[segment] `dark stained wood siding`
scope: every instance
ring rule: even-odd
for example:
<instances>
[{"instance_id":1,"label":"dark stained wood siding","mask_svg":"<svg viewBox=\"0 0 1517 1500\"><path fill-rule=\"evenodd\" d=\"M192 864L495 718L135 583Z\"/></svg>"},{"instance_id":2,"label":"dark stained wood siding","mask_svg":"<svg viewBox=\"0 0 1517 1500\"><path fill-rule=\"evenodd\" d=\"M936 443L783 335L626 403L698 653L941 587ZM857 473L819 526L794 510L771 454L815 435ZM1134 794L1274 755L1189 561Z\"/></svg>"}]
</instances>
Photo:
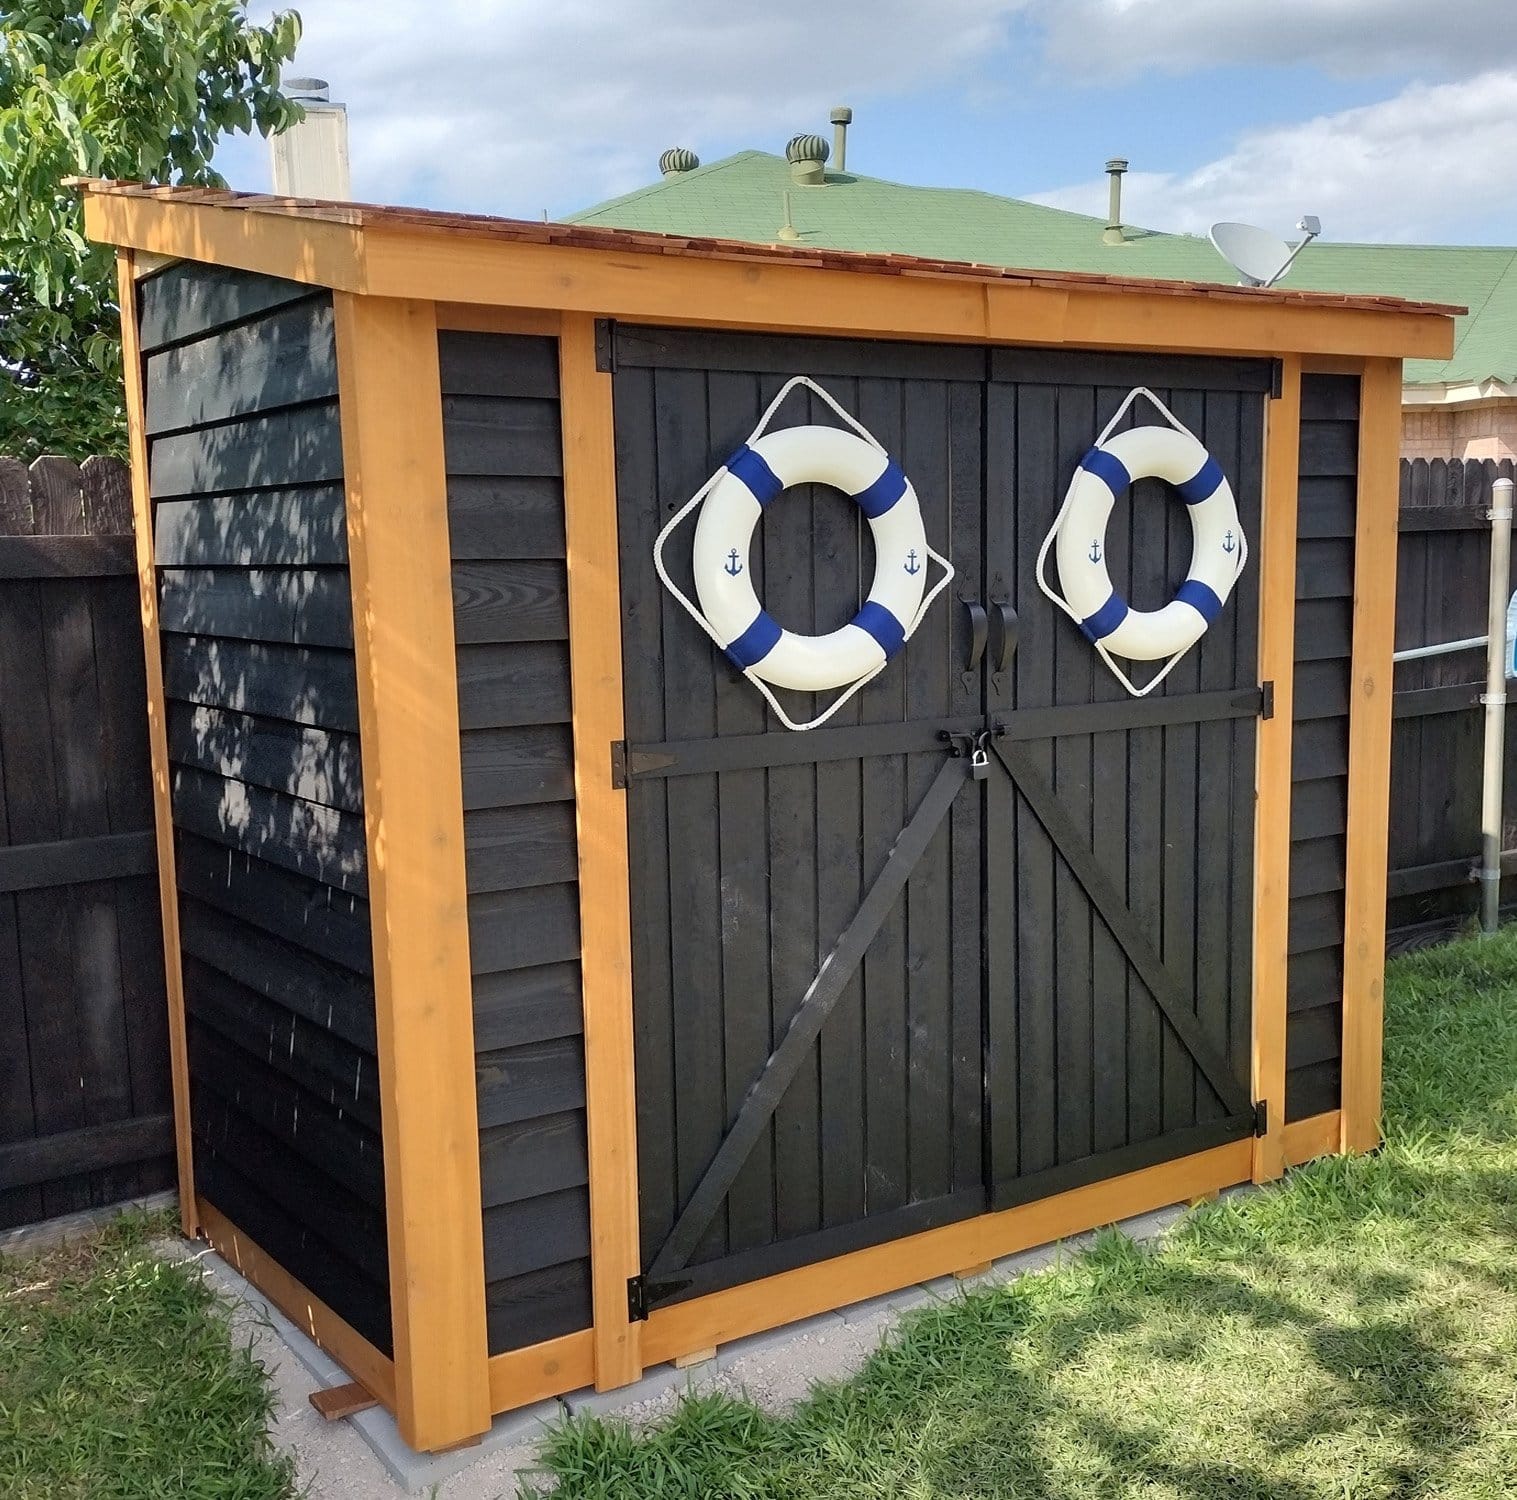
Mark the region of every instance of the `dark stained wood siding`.
<instances>
[{"instance_id":1,"label":"dark stained wood siding","mask_svg":"<svg viewBox=\"0 0 1517 1500\"><path fill-rule=\"evenodd\" d=\"M1289 929L1287 971L1287 1119L1296 1120L1339 1107L1341 1093L1343 939L1348 751L1348 720L1358 439L1359 382L1356 376L1309 374L1303 377L1299 480Z\"/></svg>"},{"instance_id":2,"label":"dark stained wood siding","mask_svg":"<svg viewBox=\"0 0 1517 1500\"><path fill-rule=\"evenodd\" d=\"M440 345L460 704L466 854L474 999L489 1346L495 1354L590 1326L588 1200L564 526L557 342L549 338L444 331Z\"/></svg>"},{"instance_id":3,"label":"dark stained wood siding","mask_svg":"<svg viewBox=\"0 0 1517 1500\"><path fill-rule=\"evenodd\" d=\"M197 1180L200 1192L382 1351L392 1347L363 805L331 298L306 286L185 263L143 281L141 295L145 395L166 690Z\"/></svg>"}]
</instances>

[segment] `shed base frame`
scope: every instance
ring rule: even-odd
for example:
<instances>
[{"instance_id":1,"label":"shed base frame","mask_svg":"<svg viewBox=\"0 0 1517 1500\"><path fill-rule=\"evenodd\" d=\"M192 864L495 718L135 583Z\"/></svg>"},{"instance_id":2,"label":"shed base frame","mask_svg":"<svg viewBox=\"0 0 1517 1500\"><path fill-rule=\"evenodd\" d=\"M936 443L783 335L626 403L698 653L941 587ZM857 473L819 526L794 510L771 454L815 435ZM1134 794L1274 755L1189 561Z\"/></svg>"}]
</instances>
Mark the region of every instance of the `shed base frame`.
<instances>
[{"instance_id":1,"label":"shed base frame","mask_svg":"<svg viewBox=\"0 0 1517 1500\"><path fill-rule=\"evenodd\" d=\"M642 1349L646 1365L657 1364L910 1286L1154 1210L1212 1194L1251 1180L1253 1142L1243 1140L1035 1202L988 1214L654 1311L643 1330ZM311 1293L213 1206L197 1197L201 1234L226 1261L292 1320L393 1414L396 1382L393 1363ZM585 1329L488 1359L490 1409L497 1415L595 1384L593 1329ZM1341 1114L1335 1110L1291 1123L1282 1130L1286 1164L1291 1167L1340 1150Z\"/></svg>"}]
</instances>

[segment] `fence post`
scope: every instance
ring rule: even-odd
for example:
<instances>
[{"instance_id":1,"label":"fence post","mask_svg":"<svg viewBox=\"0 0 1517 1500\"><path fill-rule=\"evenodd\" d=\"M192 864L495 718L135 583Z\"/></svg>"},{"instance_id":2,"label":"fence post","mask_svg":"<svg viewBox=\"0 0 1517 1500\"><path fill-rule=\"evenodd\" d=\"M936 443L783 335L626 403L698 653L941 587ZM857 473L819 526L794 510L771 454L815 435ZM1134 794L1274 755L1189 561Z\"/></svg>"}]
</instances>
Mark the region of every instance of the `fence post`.
<instances>
[{"instance_id":1,"label":"fence post","mask_svg":"<svg viewBox=\"0 0 1517 1500\"><path fill-rule=\"evenodd\" d=\"M1491 523L1491 546L1488 600L1487 669L1486 691L1481 696L1485 716L1482 785L1481 927L1485 936L1493 935L1498 928L1504 827L1503 810L1503 782L1506 705L1506 601L1509 583L1514 484L1509 477L1494 480L1489 516Z\"/></svg>"}]
</instances>

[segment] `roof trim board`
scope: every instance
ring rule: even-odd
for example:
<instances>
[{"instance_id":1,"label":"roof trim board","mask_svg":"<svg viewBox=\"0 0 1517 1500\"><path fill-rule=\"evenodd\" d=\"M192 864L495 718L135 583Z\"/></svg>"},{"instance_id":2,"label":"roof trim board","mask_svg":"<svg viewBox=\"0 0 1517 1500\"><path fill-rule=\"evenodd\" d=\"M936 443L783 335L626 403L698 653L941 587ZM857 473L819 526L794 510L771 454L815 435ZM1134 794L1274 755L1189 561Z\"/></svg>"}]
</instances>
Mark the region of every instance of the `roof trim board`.
<instances>
[{"instance_id":1,"label":"roof trim board","mask_svg":"<svg viewBox=\"0 0 1517 1500\"><path fill-rule=\"evenodd\" d=\"M631 320L911 337L1199 351L1227 350L1447 358L1453 342L1452 306L1390 298L1016 269L922 258L747 242L239 193L83 180L87 232L93 239L152 253L224 264L361 294L598 313Z\"/></svg>"}]
</instances>

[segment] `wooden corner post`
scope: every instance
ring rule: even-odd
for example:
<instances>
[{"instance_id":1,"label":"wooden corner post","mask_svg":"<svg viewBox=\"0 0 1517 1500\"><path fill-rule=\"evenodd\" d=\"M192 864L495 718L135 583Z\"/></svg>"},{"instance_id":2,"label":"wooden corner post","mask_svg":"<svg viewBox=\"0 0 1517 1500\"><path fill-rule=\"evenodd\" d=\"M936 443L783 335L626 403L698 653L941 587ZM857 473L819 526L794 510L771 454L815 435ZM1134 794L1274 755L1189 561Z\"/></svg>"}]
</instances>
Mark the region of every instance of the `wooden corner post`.
<instances>
[{"instance_id":1,"label":"wooden corner post","mask_svg":"<svg viewBox=\"0 0 1517 1500\"><path fill-rule=\"evenodd\" d=\"M1349 718L1342 1072L1342 1150L1370 1151L1380 1143L1386 906L1402 381L1399 359L1366 360L1361 380Z\"/></svg>"},{"instance_id":2,"label":"wooden corner post","mask_svg":"<svg viewBox=\"0 0 1517 1500\"><path fill-rule=\"evenodd\" d=\"M1280 1176L1284 1170L1287 981L1294 662L1299 450L1301 406L1301 360L1293 356L1283 360L1280 394L1267 406L1260 602L1260 680L1273 684L1273 715L1260 721L1256 770L1255 895L1252 1084L1254 1098L1267 1106L1267 1132L1254 1142L1253 1181L1260 1182Z\"/></svg>"},{"instance_id":3,"label":"wooden corner post","mask_svg":"<svg viewBox=\"0 0 1517 1500\"><path fill-rule=\"evenodd\" d=\"M595 1385L604 1390L628 1383L641 1375L640 1324L629 1320L628 1280L640 1271L630 937L628 846L625 793L612 787L611 745L624 737L620 589L611 377L596 367L594 319L586 314L565 315L559 340L581 933L590 1200Z\"/></svg>"},{"instance_id":4,"label":"wooden corner post","mask_svg":"<svg viewBox=\"0 0 1517 1500\"><path fill-rule=\"evenodd\" d=\"M437 330L432 303L334 294L368 858L398 1426L406 1441L419 1450L447 1447L486 1431L490 1422L481 1199L455 653Z\"/></svg>"},{"instance_id":5,"label":"wooden corner post","mask_svg":"<svg viewBox=\"0 0 1517 1500\"><path fill-rule=\"evenodd\" d=\"M156 583L153 512L150 491L136 285L137 269L132 251L117 252L118 287L122 334L122 357L130 458L135 544L146 667L148 737L153 784L155 834L164 958L180 1223L183 1233L192 1239L199 1233L193 1165L187 1042L180 943L163 674Z\"/></svg>"}]
</instances>

